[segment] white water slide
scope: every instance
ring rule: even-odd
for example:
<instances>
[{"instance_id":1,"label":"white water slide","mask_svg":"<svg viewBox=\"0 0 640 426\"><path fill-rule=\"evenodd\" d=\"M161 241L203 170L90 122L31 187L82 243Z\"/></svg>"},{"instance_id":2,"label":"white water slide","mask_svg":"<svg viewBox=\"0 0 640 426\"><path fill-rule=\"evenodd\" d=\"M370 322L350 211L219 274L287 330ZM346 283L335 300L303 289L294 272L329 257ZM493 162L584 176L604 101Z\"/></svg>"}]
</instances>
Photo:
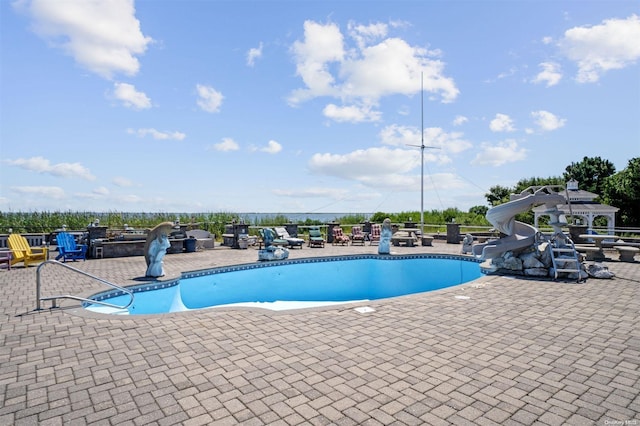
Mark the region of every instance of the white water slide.
<instances>
[{"instance_id":1,"label":"white water slide","mask_svg":"<svg viewBox=\"0 0 640 426\"><path fill-rule=\"evenodd\" d=\"M499 231L507 236L495 241L474 245L472 250L475 257L486 259L491 259L499 256L507 251L520 249L534 244L538 229L533 226L514 220L516 214L526 211L536 205L543 204L551 211L557 211L557 205L566 203L566 198L556 192L543 192L544 188L529 194L526 189L520 195L512 196L513 200L489 209L486 215L487 220Z\"/></svg>"}]
</instances>

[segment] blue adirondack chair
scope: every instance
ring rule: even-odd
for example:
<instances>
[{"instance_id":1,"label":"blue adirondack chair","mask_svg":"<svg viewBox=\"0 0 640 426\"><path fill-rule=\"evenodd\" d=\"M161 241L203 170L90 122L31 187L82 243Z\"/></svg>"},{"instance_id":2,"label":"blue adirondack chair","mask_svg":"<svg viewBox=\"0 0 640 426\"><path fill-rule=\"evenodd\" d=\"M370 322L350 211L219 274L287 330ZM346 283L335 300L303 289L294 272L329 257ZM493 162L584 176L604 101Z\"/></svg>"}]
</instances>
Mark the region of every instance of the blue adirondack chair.
<instances>
[{"instance_id":1,"label":"blue adirondack chair","mask_svg":"<svg viewBox=\"0 0 640 426\"><path fill-rule=\"evenodd\" d=\"M62 259L65 263L67 259L74 260L74 261L78 259L86 260L86 256L87 246L82 244L77 244L74 237L70 234L65 232L58 233L56 238L59 252L58 256L56 256L56 260Z\"/></svg>"}]
</instances>

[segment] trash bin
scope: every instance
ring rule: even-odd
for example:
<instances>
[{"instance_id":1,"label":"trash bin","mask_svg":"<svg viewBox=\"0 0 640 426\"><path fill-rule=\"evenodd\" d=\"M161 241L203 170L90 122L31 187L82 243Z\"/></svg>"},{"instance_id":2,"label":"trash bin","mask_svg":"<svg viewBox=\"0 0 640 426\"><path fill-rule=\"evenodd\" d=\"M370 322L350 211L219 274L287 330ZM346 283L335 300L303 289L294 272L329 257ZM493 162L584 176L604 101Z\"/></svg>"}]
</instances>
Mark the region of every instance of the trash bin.
<instances>
[{"instance_id":1,"label":"trash bin","mask_svg":"<svg viewBox=\"0 0 640 426\"><path fill-rule=\"evenodd\" d=\"M197 240L194 238L186 238L183 243L185 251L186 253L195 252L196 250L196 244Z\"/></svg>"}]
</instances>

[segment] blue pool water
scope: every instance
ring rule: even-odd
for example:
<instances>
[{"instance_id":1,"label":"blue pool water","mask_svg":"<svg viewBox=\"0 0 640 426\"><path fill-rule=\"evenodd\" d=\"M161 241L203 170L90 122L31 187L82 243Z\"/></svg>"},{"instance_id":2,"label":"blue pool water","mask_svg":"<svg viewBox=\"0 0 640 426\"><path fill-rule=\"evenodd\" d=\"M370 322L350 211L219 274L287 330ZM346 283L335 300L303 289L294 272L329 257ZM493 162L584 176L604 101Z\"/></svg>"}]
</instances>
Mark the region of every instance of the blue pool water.
<instances>
[{"instance_id":1,"label":"blue pool water","mask_svg":"<svg viewBox=\"0 0 640 426\"><path fill-rule=\"evenodd\" d=\"M134 287L134 303L126 312L93 304L84 307L93 311L126 314L155 314L242 304L267 308L271 305L290 301L289 306L301 307L355 301L379 299L435 290L464 283L479 278L481 274L478 262L464 257L446 255L422 255L387 256L365 255L301 259L279 262L242 265L185 273L176 281ZM111 292L97 295L93 299L106 301L113 304L125 305L130 297Z\"/></svg>"}]
</instances>

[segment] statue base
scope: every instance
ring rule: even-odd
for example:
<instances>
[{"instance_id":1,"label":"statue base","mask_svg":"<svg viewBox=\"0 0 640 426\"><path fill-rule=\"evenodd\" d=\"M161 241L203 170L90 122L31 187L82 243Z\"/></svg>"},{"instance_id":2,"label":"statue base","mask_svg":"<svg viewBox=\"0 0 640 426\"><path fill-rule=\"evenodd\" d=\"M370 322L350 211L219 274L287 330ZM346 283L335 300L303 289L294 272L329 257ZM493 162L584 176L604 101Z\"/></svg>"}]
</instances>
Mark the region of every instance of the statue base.
<instances>
[{"instance_id":1,"label":"statue base","mask_svg":"<svg viewBox=\"0 0 640 426\"><path fill-rule=\"evenodd\" d=\"M258 251L258 261L266 261L283 260L288 258L289 253L288 249L281 247L270 246L264 249Z\"/></svg>"}]
</instances>

